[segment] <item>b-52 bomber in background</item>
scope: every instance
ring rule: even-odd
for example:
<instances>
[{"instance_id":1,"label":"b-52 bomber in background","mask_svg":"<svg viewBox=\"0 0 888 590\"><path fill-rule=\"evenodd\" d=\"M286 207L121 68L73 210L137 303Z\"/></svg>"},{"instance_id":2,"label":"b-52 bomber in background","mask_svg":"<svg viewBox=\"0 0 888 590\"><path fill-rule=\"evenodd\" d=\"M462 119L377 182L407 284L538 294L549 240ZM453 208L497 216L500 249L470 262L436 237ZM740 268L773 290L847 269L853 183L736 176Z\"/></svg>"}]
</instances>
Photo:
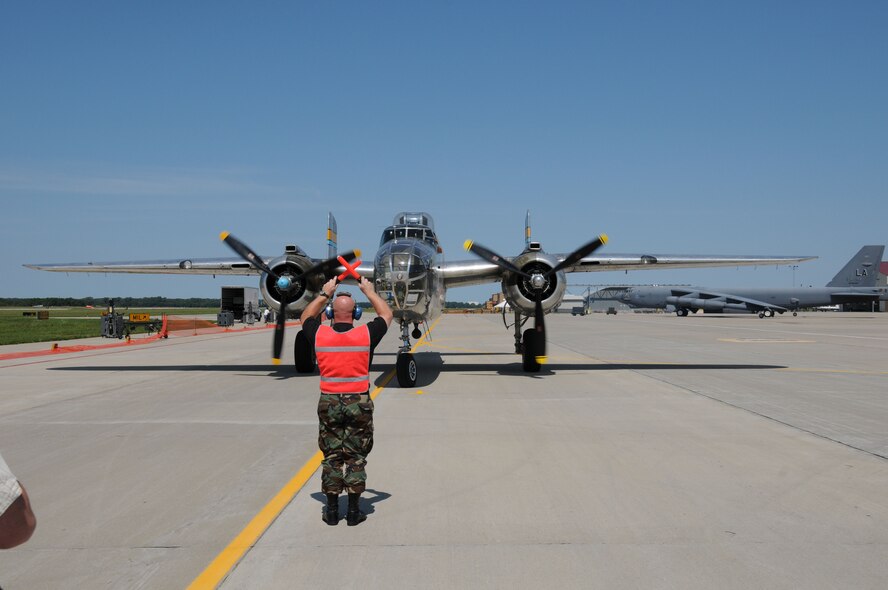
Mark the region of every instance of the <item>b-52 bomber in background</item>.
<instances>
[{"instance_id":1,"label":"b-52 bomber in background","mask_svg":"<svg viewBox=\"0 0 888 590\"><path fill-rule=\"evenodd\" d=\"M711 288L691 286L643 286L609 287L592 294L593 299L616 300L635 308L673 309L679 317L700 311L718 313L757 313L761 319L790 311L796 316L799 309L844 304L855 304L888 300L888 288L876 286L885 245L869 245L861 248L825 287L771 288Z\"/></svg>"},{"instance_id":2,"label":"b-52 bomber in background","mask_svg":"<svg viewBox=\"0 0 888 590\"><path fill-rule=\"evenodd\" d=\"M529 211L525 218L525 247L519 254L506 258L470 240L465 241L465 248L478 257L470 260L445 261L434 227L432 216L423 212L402 212L395 215L392 224L384 229L372 263L359 264L354 260L361 254L355 250L342 255L337 252L336 222L331 212L328 216L328 259L313 259L296 245L285 245L282 255L261 257L232 235L224 232L221 237L240 257L232 258L163 260L159 261L51 264L25 264L32 269L60 272L233 275L258 275L260 287L266 305L278 312L278 322L274 335L273 360L279 363L283 346L286 317L300 314L310 301L317 297L323 284L332 277L340 277L347 285L364 276L373 282L377 292L388 301L400 326L401 345L397 356L396 369L399 386L410 387L416 384L418 368L411 350L411 338L418 339L443 310L447 288L500 282L503 294L514 314L514 337L515 352L522 356L523 370L536 373L547 359L544 316L562 302L566 288L566 273L579 272L752 265L790 264L816 258L812 256L747 256L620 254L591 255L608 241L606 235L599 235L570 254L551 254L544 251L540 243L531 240ZM311 348L300 329L295 339L295 365L298 372L314 372L315 365ZM523 328L530 318L534 318L533 327Z\"/></svg>"}]
</instances>

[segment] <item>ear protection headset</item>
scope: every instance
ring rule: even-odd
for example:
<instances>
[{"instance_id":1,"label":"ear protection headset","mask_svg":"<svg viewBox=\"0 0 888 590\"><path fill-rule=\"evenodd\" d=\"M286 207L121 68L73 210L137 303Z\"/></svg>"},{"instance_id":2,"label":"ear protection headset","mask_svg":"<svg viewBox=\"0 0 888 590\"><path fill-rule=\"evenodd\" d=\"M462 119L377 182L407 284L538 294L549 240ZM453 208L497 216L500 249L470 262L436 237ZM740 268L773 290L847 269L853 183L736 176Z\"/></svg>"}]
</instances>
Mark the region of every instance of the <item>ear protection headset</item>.
<instances>
[{"instance_id":1,"label":"ear protection headset","mask_svg":"<svg viewBox=\"0 0 888 590\"><path fill-rule=\"evenodd\" d=\"M332 301L325 307L325 317L329 320L333 320L334 316ZM362 308L356 304L352 312L352 319L356 321L360 319L362 315ZM351 298L351 294L346 291L336 293L336 297L341 297L343 296Z\"/></svg>"}]
</instances>

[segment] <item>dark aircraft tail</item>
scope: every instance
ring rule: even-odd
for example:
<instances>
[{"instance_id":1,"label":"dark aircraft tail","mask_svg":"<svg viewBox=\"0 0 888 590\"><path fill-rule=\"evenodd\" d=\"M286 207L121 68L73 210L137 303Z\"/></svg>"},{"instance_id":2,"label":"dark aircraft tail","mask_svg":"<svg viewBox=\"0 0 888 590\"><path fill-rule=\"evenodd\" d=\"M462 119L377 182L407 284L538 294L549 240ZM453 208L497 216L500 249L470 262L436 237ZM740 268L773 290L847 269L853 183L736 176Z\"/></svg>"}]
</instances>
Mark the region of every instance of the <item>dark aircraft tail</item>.
<instances>
[{"instance_id":1,"label":"dark aircraft tail","mask_svg":"<svg viewBox=\"0 0 888 590\"><path fill-rule=\"evenodd\" d=\"M826 286L831 287L872 287L876 286L885 245L870 245L862 247L859 251Z\"/></svg>"}]
</instances>

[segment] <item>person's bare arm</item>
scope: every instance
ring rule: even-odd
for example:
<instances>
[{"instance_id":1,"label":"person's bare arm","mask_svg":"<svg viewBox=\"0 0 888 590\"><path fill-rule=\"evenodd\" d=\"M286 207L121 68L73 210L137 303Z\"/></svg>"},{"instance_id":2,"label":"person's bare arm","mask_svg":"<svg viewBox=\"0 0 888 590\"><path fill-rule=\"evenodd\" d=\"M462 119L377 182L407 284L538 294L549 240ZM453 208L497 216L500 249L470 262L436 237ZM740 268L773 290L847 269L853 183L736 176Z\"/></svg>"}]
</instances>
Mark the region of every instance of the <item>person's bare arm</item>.
<instances>
[{"instance_id":1,"label":"person's bare arm","mask_svg":"<svg viewBox=\"0 0 888 590\"><path fill-rule=\"evenodd\" d=\"M301 320L303 323L308 319L318 316L326 306L335 290L337 282L335 277L324 284L321 291L327 295L326 298L318 296L308 304L301 315Z\"/></svg>"},{"instance_id":2,"label":"person's bare arm","mask_svg":"<svg viewBox=\"0 0 888 590\"><path fill-rule=\"evenodd\" d=\"M28 495L24 487L20 483L22 494L14 501L0 517L0 549L9 549L25 543L32 535L36 527L36 519L31 507Z\"/></svg>"},{"instance_id":3,"label":"person's bare arm","mask_svg":"<svg viewBox=\"0 0 888 590\"><path fill-rule=\"evenodd\" d=\"M389 327L393 319L393 314L392 310L386 301L381 298L376 292L373 283L369 281L366 277L362 277L359 283L359 287L362 292L367 298L373 307L377 315L385 321Z\"/></svg>"}]
</instances>

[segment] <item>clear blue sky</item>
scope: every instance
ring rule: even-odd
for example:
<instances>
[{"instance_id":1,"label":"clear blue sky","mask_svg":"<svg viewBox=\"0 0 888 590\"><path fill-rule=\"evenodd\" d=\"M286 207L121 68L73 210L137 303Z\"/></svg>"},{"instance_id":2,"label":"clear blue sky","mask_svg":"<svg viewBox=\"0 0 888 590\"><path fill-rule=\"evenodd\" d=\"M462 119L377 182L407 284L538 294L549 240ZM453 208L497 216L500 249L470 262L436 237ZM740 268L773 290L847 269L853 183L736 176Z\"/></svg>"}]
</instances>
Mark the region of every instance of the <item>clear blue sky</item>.
<instances>
[{"instance_id":1,"label":"clear blue sky","mask_svg":"<svg viewBox=\"0 0 888 590\"><path fill-rule=\"evenodd\" d=\"M0 238L3 296L123 296L216 297L222 284L256 284L245 278L54 274L23 269L22 263L229 256L217 234L227 229L265 255L295 242L315 256L324 256L326 211L338 216L340 246L374 252L382 229L400 209L432 212L448 260L468 258L461 245L468 237L510 256L522 248L524 210L532 210L534 235L549 252L567 252L599 233L609 233L607 251L622 253L819 255L796 270L796 283L823 285L861 245L888 240L888 2L264 2L34 2L7 3L0 21ZM573 274L570 283L691 283L712 286L791 286L791 268L768 268ZM450 300L484 299L499 288L494 285L450 291Z\"/></svg>"}]
</instances>

